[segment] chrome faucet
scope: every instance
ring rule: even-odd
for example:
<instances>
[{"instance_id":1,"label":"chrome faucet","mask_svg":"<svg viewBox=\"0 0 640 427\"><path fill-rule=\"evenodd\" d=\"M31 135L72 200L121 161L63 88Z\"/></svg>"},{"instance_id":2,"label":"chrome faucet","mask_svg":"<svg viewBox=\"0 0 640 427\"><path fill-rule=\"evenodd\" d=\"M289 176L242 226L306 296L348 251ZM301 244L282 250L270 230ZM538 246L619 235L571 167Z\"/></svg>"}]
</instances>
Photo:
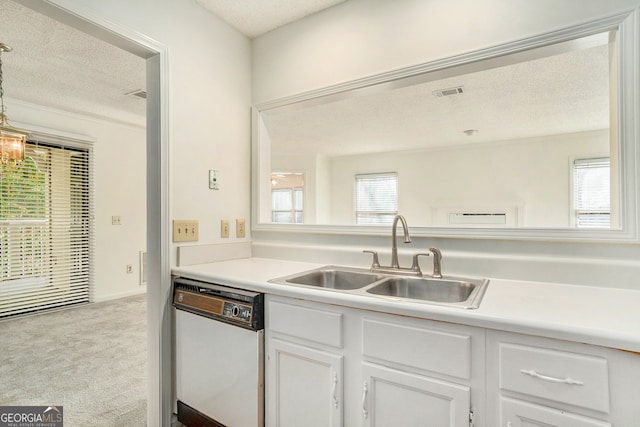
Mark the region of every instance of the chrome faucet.
<instances>
[{"instance_id":1,"label":"chrome faucet","mask_svg":"<svg viewBox=\"0 0 640 427\"><path fill-rule=\"evenodd\" d=\"M407 224L405 218L401 215L395 215L392 226L392 241L391 264L391 268L400 268L398 259L397 238L397 224L399 220L402 224L404 235L404 243L410 243L411 241L409 233Z\"/></svg>"},{"instance_id":2,"label":"chrome faucet","mask_svg":"<svg viewBox=\"0 0 640 427\"><path fill-rule=\"evenodd\" d=\"M410 274L419 276L423 276L418 261L419 256L429 256L429 253L418 253L413 256L412 266L409 268L401 268L399 265L397 243L397 225L399 220L402 224L404 235L404 243L410 243L411 241L406 220L402 215L395 215L392 226L392 241L391 262L391 266L381 266L379 260L378 255L375 251L367 250L362 251L365 253L371 253L373 257L373 261L370 269L373 271L395 274Z\"/></svg>"}]
</instances>

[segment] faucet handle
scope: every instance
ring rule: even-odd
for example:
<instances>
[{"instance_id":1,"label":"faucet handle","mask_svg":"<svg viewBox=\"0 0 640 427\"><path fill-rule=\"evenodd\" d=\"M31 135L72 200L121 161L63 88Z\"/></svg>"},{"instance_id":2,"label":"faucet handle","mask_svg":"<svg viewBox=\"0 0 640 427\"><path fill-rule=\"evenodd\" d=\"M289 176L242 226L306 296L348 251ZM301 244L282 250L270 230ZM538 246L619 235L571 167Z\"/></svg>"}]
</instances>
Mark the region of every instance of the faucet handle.
<instances>
[{"instance_id":1,"label":"faucet handle","mask_svg":"<svg viewBox=\"0 0 640 427\"><path fill-rule=\"evenodd\" d=\"M417 273L418 276L421 276L422 274L419 264L418 260L419 256L428 256L431 254L427 253L417 253L413 255L413 259L411 269L411 271Z\"/></svg>"},{"instance_id":2,"label":"faucet handle","mask_svg":"<svg viewBox=\"0 0 640 427\"><path fill-rule=\"evenodd\" d=\"M434 258L433 271L432 277L437 278L442 278L441 265L441 263L442 255L440 250L434 247L429 247L429 251L434 254Z\"/></svg>"},{"instance_id":3,"label":"faucet handle","mask_svg":"<svg viewBox=\"0 0 640 427\"><path fill-rule=\"evenodd\" d=\"M378 255L376 251L368 250L363 250L363 253L368 253L372 254L373 258L371 269L378 268L380 268L380 265Z\"/></svg>"}]
</instances>

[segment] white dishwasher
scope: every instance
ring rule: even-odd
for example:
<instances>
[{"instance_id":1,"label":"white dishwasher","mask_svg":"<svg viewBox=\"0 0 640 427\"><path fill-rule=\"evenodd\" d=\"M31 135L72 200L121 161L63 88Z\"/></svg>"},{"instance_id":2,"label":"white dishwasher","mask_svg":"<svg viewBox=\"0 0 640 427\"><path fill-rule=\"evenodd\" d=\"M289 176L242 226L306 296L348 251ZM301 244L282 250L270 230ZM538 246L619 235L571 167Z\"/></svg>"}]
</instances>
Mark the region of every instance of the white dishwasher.
<instances>
[{"instance_id":1,"label":"white dishwasher","mask_svg":"<svg viewBox=\"0 0 640 427\"><path fill-rule=\"evenodd\" d=\"M264 295L217 284L176 277L174 281L173 305L176 309L175 324L175 366L178 421L188 426L199 427L264 427Z\"/></svg>"}]
</instances>

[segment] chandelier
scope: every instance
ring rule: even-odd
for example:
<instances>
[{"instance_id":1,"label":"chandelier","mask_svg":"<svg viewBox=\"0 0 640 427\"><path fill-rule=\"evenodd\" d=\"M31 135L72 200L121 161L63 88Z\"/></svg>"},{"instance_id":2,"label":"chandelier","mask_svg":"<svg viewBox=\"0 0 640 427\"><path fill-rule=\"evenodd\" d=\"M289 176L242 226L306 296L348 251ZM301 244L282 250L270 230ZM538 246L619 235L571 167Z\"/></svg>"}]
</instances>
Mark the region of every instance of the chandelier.
<instances>
[{"instance_id":1,"label":"chandelier","mask_svg":"<svg viewBox=\"0 0 640 427\"><path fill-rule=\"evenodd\" d=\"M3 98L4 90L2 85L3 81L2 66L2 52L12 52L11 46L0 43L0 131L0 163L5 164L14 165L23 161L25 154L25 145L29 132L21 130L9 125L7 117L5 113L6 109Z\"/></svg>"}]
</instances>

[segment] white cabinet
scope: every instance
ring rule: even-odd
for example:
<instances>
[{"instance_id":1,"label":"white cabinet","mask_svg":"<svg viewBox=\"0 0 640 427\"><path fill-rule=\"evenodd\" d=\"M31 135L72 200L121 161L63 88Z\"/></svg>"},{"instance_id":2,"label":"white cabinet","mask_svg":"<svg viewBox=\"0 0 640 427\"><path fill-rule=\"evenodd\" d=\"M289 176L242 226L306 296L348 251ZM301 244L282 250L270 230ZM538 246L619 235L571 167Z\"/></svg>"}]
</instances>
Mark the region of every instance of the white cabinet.
<instances>
[{"instance_id":1,"label":"white cabinet","mask_svg":"<svg viewBox=\"0 0 640 427\"><path fill-rule=\"evenodd\" d=\"M342 352L343 332L343 314L336 310L328 309L322 305L298 301L290 303L285 299L267 296L266 318L265 363L265 423L267 427L339 427L343 425L343 356Z\"/></svg>"},{"instance_id":2,"label":"white cabinet","mask_svg":"<svg viewBox=\"0 0 640 427\"><path fill-rule=\"evenodd\" d=\"M360 427L416 426L445 427L626 427L640 425L640 354L578 343L381 313L268 295L265 337L266 353L266 385L266 427Z\"/></svg>"},{"instance_id":3,"label":"white cabinet","mask_svg":"<svg viewBox=\"0 0 640 427\"><path fill-rule=\"evenodd\" d=\"M449 427L468 427L471 408L484 408L484 331L476 328L378 313L269 295L266 301L266 427L332 426L365 427L414 426ZM480 427L484 425L481 421L474 425Z\"/></svg>"},{"instance_id":4,"label":"white cabinet","mask_svg":"<svg viewBox=\"0 0 640 427\"><path fill-rule=\"evenodd\" d=\"M297 345L276 339L272 339L270 345L270 354L267 368L270 373L267 387L268 405L267 413L268 425L276 426L337 427L342 426L342 356Z\"/></svg>"},{"instance_id":5,"label":"white cabinet","mask_svg":"<svg viewBox=\"0 0 640 427\"><path fill-rule=\"evenodd\" d=\"M470 387L458 385L412 373L370 364L364 362L363 367L362 414L366 427L417 426L426 425L444 427L469 427Z\"/></svg>"},{"instance_id":6,"label":"white cabinet","mask_svg":"<svg viewBox=\"0 0 640 427\"><path fill-rule=\"evenodd\" d=\"M487 391L489 399L488 424L503 427L527 427L534 426L567 427L591 427L628 426L635 425L640 418L640 408L637 403L640 398L640 356L632 353L583 344L503 332L492 331L487 333Z\"/></svg>"},{"instance_id":7,"label":"white cabinet","mask_svg":"<svg viewBox=\"0 0 640 427\"><path fill-rule=\"evenodd\" d=\"M611 423L600 421L546 406L537 405L521 401L502 397L500 400L500 411L501 419L500 426L511 427L533 427L537 426L552 427L611 427Z\"/></svg>"},{"instance_id":8,"label":"white cabinet","mask_svg":"<svg viewBox=\"0 0 640 427\"><path fill-rule=\"evenodd\" d=\"M481 329L424 320L382 314L366 313L359 324L362 331L363 413L366 427L380 427L393 425L408 426L469 427L472 408L476 410L484 402L482 377L484 333Z\"/></svg>"}]
</instances>

